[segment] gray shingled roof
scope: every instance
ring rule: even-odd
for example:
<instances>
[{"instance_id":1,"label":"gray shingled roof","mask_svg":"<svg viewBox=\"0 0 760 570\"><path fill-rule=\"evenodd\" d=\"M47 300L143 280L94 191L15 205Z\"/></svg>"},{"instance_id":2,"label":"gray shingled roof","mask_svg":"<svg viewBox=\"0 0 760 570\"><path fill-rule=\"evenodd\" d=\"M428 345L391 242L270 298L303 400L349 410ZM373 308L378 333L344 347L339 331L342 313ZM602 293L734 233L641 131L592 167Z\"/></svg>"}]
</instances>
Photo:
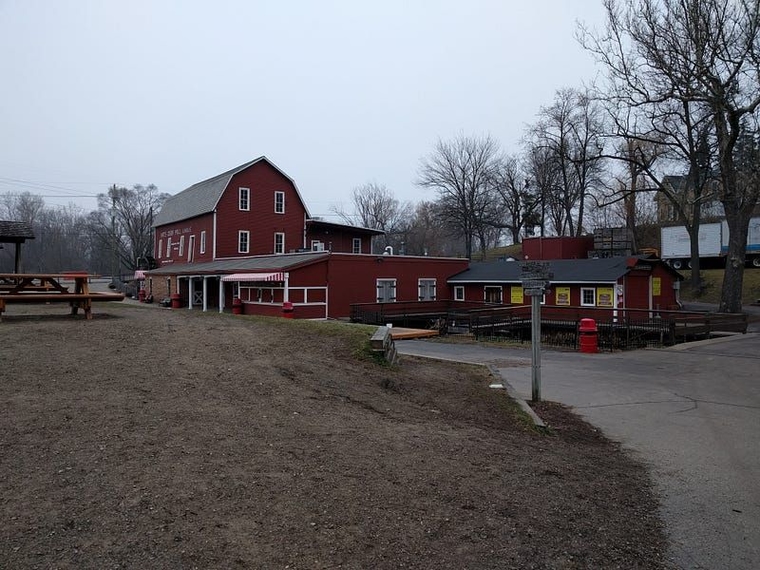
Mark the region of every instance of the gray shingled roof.
<instances>
[{"instance_id":1,"label":"gray shingled roof","mask_svg":"<svg viewBox=\"0 0 760 570\"><path fill-rule=\"evenodd\" d=\"M35 237L31 225L25 222L17 221L4 221L0 220L0 241L7 242L22 242L28 239L34 239Z\"/></svg>"},{"instance_id":2,"label":"gray shingled roof","mask_svg":"<svg viewBox=\"0 0 760 570\"><path fill-rule=\"evenodd\" d=\"M600 283L615 282L630 270L629 258L642 263L659 263L659 262L636 257L610 257L612 258L592 259L554 260L546 262L554 275L551 281L555 283ZM474 283L520 283L522 278L521 262L494 262L472 263L470 268L448 279L449 283L455 284Z\"/></svg>"},{"instance_id":3,"label":"gray shingled roof","mask_svg":"<svg viewBox=\"0 0 760 570\"><path fill-rule=\"evenodd\" d=\"M260 256L236 259L227 259L203 263L185 264L173 264L165 266L146 272L147 276L154 277L165 275L196 275L225 274L252 271L277 271L290 270L300 266L316 262L329 256L329 252L306 252L290 254Z\"/></svg>"},{"instance_id":4,"label":"gray shingled roof","mask_svg":"<svg viewBox=\"0 0 760 570\"><path fill-rule=\"evenodd\" d=\"M263 155L253 160L216 176L197 183L167 199L154 219L154 227L191 218L214 211L218 202L233 176L261 161L265 161L291 181L298 192L295 182L280 169Z\"/></svg>"}]
</instances>

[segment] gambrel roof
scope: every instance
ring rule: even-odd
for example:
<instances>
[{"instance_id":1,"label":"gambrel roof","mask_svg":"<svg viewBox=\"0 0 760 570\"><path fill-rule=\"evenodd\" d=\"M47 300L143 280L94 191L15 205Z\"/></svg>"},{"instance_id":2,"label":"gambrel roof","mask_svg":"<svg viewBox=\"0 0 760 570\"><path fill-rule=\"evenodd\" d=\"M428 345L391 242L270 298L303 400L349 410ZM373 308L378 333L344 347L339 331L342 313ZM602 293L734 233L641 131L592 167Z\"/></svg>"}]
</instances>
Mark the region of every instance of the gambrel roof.
<instances>
[{"instance_id":1,"label":"gambrel roof","mask_svg":"<svg viewBox=\"0 0 760 570\"><path fill-rule=\"evenodd\" d=\"M275 169L292 183L305 210L306 206L294 181L265 156L261 156L251 161L208 179L197 183L178 193L168 198L155 218L154 223L155 227L192 218L201 215L213 212L233 176L260 162L264 161Z\"/></svg>"},{"instance_id":2,"label":"gambrel roof","mask_svg":"<svg viewBox=\"0 0 760 570\"><path fill-rule=\"evenodd\" d=\"M611 283L616 281L636 267L650 266L661 261L649 259L645 256L635 256L633 257L615 257L595 259L571 259L546 261L552 274L551 283ZM518 262L497 261L493 262L472 263L469 269L451 277L448 282L452 284L481 283L521 283L522 277L522 264ZM683 279L678 273L664 264L677 278Z\"/></svg>"}]
</instances>

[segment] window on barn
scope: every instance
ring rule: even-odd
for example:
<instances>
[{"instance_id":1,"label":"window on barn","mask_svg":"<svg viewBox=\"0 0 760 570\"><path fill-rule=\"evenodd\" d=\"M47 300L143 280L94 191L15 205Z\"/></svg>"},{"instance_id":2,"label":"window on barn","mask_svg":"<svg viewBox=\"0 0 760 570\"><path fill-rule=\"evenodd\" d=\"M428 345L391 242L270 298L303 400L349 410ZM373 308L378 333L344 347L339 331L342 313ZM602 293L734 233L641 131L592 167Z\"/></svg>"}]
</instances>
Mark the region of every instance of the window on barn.
<instances>
[{"instance_id":1,"label":"window on barn","mask_svg":"<svg viewBox=\"0 0 760 570\"><path fill-rule=\"evenodd\" d=\"M379 279L376 281L377 295L377 302L381 303L386 302L396 302L396 279Z\"/></svg>"},{"instance_id":2,"label":"window on barn","mask_svg":"<svg viewBox=\"0 0 760 570\"><path fill-rule=\"evenodd\" d=\"M581 288L581 306L595 306L595 297L596 297L594 288Z\"/></svg>"},{"instance_id":3,"label":"window on barn","mask_svg":"<svg viewBox=\"0 0 760 570\"><path fill-rule=\"evenodd\" d=\"M353 238L352 249L352 253L357 254L361 254L362 250L361 238Z\"/></svg>"},{"instance_id":4,"label":"window on barn","mask_svg":"<svg viewBox=\"0 0 760 570\"><path fill-rule=\"evenodd\" d=\"M275 213L280 214L285 214L285 193L281 191L275 191Z\"/></svg>"},{"instance_id":5,"label":"window on barn","mask_svg":"<svg viewBox=\"0 0 760 570\"><path fill-rule=\"evenodd\" d=\"M274 254L281 254L285 253L285 233L279 232L274 233Z\"/></svg>"},{"instance_id":6,"label":"window on barn","mask_svg":"<svg viewBox=\"0 0 760 570\"><path fill-rule=\"evenodd\" d=\"M421 301L432 301L436 300L436 279L430 279L424 278L418 280L418 291L419 289L418 300Z\"/></svg>"},{"instance_id":7,"label":"window on barn","mask_svg":"<svg viewBox=\"0 0 760 570\"><path fill-rule=\"evenodd\" d=\"M311 243L311 250L314 251L324 251L324 243L318 240L312 240Z\"/></svg>"},{"instance_id":8,"label":"window on barn","mask_svg":"<svg viewBox=\"0 0 760 570\"><path fill-rule=\"evenodd\" d=\"M465 290L464 286L455 286L454 289L454 300L459 301L464 301L465 299Z\"/></svg>"},{"instance_id":9,"label":"window on barn","mask_svg":"<svg viewBox=\"0 0 760 570\"><path fill-rule=\"evenodd\" d=\"M489 303L493 303L502 304L502 286L485 286L484 289L484 301Z\"/></svg>"},{"instance_id":10,"label":"window on barn","mask_svg":"<svg viewBox=\"0 0 760 570\"><path fill-rule=\"evenodd\" d=\"M249 247L250 231L238 231L238 253L249 253Z\"/></svg>"},{"instance_id":11,"label":"window on barn","mask_svg":"<svg viewBox=\"0 0 760 570\"><path fill-rule=\"evenodd\" d=\"M166 253L166 257L169 258L171 257L172 242L172 238L170 236L167 240Z\"/></svg>"},{"instance_id":12,"label":"window on barn","mask_svg":"<svg viewBox=\"0 0 760 570\"><path fill-rule=\"evenodd\" d=\"M184 250L185 236L183 235L181 237L180 235L178 254L181 258L184 254Z\"/></svg>"},{"instance_id":13,"label":"window on barn","mask_svg":"<svg viewBox=\"0 0 760 570\"><path fill-rule=\"evenodd\" d=\"M206 251L206 232L204 229L200 234L200 253L205 255Z\"/></svg>"},{"instance_id":14,"label":"window on barn","mask_svg":"<svg viewBox=\"0 0 760 570\"><path fill-rule=\"evenodd\" d=\"M250 211L250 188L239 187L239 211Z\"/></svg>"},{"instance_id":15,"label":"window on barn","mask_svg":"<svg viewBox=\"0 0 760 570\"><path fill-rule=\"evenodd\" d=\"M163 241L161 238L158 243L157 254L158 259L161 259L163 254Z\"/></svg>"},{"instance_id":16,"label":"window on barn","mask_svg":"<svg viewBox=\"0 0 760 570\"><path fill-rule=\"evenodd\" d=\"M188 245L187 259L188 263L194 262L195 245L196 235L190 235Z\"/></svg>"}]
</instances>

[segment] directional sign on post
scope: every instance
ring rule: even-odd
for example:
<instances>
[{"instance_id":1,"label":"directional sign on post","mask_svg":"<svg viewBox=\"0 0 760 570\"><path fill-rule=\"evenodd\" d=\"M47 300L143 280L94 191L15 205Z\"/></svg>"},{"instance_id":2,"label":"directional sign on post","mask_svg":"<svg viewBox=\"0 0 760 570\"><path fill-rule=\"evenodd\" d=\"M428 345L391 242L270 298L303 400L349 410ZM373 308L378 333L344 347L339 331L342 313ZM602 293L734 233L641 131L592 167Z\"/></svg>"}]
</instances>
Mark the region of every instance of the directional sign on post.
<instances>
[{"instance_id":1,"label":"directional sign on post","mask_svg":"<svg viewBox=\"0 0 760 570\"><path fill-rule=\"evenodd\" d=\"M531 377L532 381L532 401L541 401L541 357L540 352L541 346L541 334L540 297L544 294L549 285L549 280L553 278L553 274L550 270L548 262L524 262L521 267L521 280L524 294L531 297L531 311L532 371Z\"/></svg>"}]
</instances>

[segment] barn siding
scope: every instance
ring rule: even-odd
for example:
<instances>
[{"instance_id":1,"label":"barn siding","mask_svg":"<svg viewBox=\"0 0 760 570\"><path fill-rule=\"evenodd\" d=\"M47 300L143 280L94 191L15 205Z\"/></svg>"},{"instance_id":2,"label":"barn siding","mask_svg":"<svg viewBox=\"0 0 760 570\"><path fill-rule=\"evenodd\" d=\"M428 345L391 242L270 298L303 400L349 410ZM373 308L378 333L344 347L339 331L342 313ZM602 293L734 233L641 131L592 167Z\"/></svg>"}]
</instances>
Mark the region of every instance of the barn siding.
<instances>
[{"instance_id":1,"label":"barn siding","mask_svg":"<svg viewBox=\"0 0 760 570\"><path fill-rule=\"evenodd\" d=\"M154 256L159 266L169 265L174 263L183 264L188 262L188 251L191 236L195 236L195 253L194 262L212 261L213 257L213 214L207 214L186 220L156 227L154 249ZM200 254L200 236L202 231L206 231L206 254ZM172 238L172 246L171 255L167 258L166 253L167 239ZM183 255L179 256L179 240L184 236L184 248ZM159 256L159 244L162 250Z\"/></svg>"},{"instance_id":2,"label":"barn siding","mask_svg":"<svg viewBox=\"0 0 760 570\"><path fill-rule=\"evenodd\" d=\"M285 253L299 249L304 247L304 227L306 216L306 210L293 183L275 168L265 161L260 161L243 171L233 176L217 206L218 227L217 232L217 258L241 256L238 252L238 231L250 231L250 249L247 255L264 255L274 253L274 233L279 232L285 233ZM250 188L250 211L239 211L239 187ZM285 214L275 214L275 191L285 191Z\"/></svg>"}]
</instances>

